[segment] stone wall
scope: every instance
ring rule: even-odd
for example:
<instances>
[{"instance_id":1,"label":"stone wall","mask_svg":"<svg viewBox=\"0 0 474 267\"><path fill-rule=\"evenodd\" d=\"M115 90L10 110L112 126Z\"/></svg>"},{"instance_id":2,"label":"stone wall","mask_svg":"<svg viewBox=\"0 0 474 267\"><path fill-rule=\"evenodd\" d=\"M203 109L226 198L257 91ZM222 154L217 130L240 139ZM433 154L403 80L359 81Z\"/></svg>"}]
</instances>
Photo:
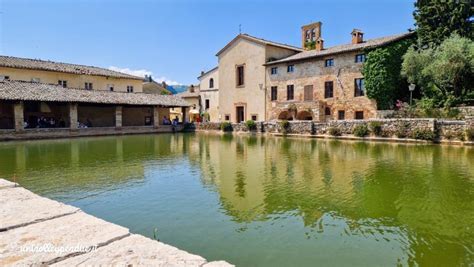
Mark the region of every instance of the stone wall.
<instances>
[{"instance_id":1,"label":"stone wall","mask_svg":"<svg viewBox=\"0 0 474 267\"><path fill-rule=\"evenodd\" d=\"M474 120L464 121L454 121L430 119L374 119L370 120L351 120L323 122L323 123L311 121L289 121L287 126L284 130L282 122L276 120L265 122L257 122L257 128L255 132L279 134L321 135L330 135L328 131L332 128L338 128L342 135L353 136L354 130L358 125L366 125L370 129L373 121L379 123L381 127L381 133L378 137L390 138L403 135L408 138L412 137L415 132L424 132L433 133L435 138L439 140L458 140L462 141L466 139L465 133L467 128L474 128ZM211 130L220 131L220 123L202 123L196 126L196 130ZM233 132L248 132L247 126L243 123L232 123ZM368 134L376 137L372 132Z\"/></svg>"}]
</instances>

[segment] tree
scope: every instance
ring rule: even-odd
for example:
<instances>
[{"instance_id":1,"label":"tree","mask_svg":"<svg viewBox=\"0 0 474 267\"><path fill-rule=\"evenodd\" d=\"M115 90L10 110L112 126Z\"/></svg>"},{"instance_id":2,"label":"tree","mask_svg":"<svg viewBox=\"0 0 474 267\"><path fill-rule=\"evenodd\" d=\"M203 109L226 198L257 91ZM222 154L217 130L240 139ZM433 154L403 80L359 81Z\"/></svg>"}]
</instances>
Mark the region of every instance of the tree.
<instances>
[{"instance_id":1,"label":"tree","mask_svg":"<svg viewBox=\"0 0 474 267\"><path fill-rule=\"evenodd\" d=\"M415 10L413 14L415 18L419 43L420 47L423 48L430 46L437 46L444 40L454 33L467 38L473 39L473 24L471 19L474 15L474 9L472 6L472 0L417 0L415 3Z\"/></svg>"},{"instance_id":2,"label":"tree","mask_svg":"<svg viewBox=\"0 0 474 267\"><path fill-rule=\"evenodd\" d=\"M367 56L367 60L364 64L362 73L363 71L366 92L368 97L376 100L378 109L388 109L392 107L396 99L406 95L406 81L402 78L400 74L403 57L409 46L413 43L413 39L411 38L396 42L385 47L378 48L368 52Z\"/></svg>"},{"instance_id":3,"label":"tree","mask_svg":"<svg viewBox=\"0 0 474 267\"><path fill-rule=\"evenodd\" d=\"M434 107L443 107L448 108L465 100L473 96L474 92L474 42L468 38L464 38L454 33L454 35L442 42L440 46L421 50L417 50L412 47L408 50L403 59L402 70L402 75L408 79L408 82L413 83L420 87L426 102L428 98L432 102Z\"/></svg>"}]
</instances>

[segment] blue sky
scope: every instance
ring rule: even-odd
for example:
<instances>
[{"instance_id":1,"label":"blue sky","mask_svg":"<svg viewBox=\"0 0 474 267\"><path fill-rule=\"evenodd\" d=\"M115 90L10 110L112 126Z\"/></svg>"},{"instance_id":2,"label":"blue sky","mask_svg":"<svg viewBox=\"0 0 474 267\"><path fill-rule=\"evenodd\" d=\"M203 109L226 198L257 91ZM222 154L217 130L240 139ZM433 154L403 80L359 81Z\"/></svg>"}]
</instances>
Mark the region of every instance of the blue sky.
<instances>
[{"instance_id":1,"label":"blue sky","mask_svg":"<svg viewBox=\"0 0 474 267\"><path fill-rule=\"evenodd\" d=\"M300 26L316 21L323 21L322 36L325 40L325 47L350 42L350 33L353 28L361 28L365 33L365 38L372 38L404 32L413 27L413 0L333 0L313 1L291 0L282 1L244 0L201 0L168 0L162 1L140 0L95 0L64 1L56 0L0 0L0 54L106 67L153 73L153 77L183 84L196 83L201 70L208 70L217 64L216 52L239 33L239 24L242 24L242 32L274 41L300 46Z\"/></svg>"}]
</instances>

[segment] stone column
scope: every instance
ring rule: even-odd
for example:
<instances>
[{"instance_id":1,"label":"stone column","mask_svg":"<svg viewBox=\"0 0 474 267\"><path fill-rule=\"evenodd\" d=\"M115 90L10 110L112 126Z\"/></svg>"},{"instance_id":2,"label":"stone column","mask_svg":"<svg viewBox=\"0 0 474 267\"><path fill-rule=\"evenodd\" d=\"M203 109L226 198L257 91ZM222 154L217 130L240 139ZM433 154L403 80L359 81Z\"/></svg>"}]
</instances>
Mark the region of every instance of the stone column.
<instances>
[{"instance_id":1,"label":"stone column","mask_svg":"<svg viewBox=\"0 0 474 267\"><path fill-rule=\"evenodd\" d=\"M122 106L116 106L115 113L115 127L117 128L121 128L122 126Z\"/></svg>"},{"instance_id":2,"label":"stone column","mask_svg":"<svg viewBox=\"0 0 474 267\"><path fill-rule=\"evenodd\" d=\"M190 110L186 107L182 107L182 117L183 123L189 122L189 116L188 112Z\"/></svg>"},{"instance_id":3,"label":"stone column","mask_svg":"<svg viewBox=\"0 0 474 267\"><path fill-rule=\"evenodd\" d=\"M24 129L24 105L23 101L19 101L14 103L14 121L15 131L23 131Z\"/></svg>"},{"instance_id":4,"label":"stone column","mask_svg":"<svg viewBox=\"0 0 474 267\"><path fill-rule=\"evenodd\" d=\"M78 104L76 103L70 103L68 104L69 108L69 125L70 129L78 129Z\"/></svg>"},{"instance_id":5,"label":"stone column","mask_svg":"<svg viewBox=\"0 0 474 267\"><path fill-rule=\"evenodd\" d=\"M153 106L153 125L154 127L158 127L160 124L159 107L157 106Z\"/></svg>"}]
</instances>

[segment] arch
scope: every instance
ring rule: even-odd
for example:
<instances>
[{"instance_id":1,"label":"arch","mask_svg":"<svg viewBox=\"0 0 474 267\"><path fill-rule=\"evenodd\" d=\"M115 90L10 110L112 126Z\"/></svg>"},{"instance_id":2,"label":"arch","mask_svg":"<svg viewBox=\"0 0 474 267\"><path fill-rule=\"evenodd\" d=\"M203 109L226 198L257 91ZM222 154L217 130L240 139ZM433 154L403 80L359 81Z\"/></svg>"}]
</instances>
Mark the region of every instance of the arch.
<instances>
[{"instance_id":1,"label":"arch","mask_svg":"<svg viewBox=\"0 0 474 267\"><path fill-rule=\"evenodd\" d=\"M209 83L209 88L214 88L214 79L212 78L210 78Z\"/></svg>"},{"instance_id":2,"label":"arch","mask_svg":"<svg viewBox=\"0 0 474 267\"><path fill-rule=\"evenodd\" d=\"M283 110L285 111L280 112L278 116L278 119L281 120L292 120L292 116L290 114L287 110Z\"/></svg>"},{"instance_id":3,"label":"arch","mask_svg":"<svg viewBox=\"0 0 474 267\"><path fill-rule=\"evenodd\" d=\"M304 111L299 111L297 114L296 119L299 120L312 120L312 113L308 111L302 110Z\"/></svg>"}]
</instances>

